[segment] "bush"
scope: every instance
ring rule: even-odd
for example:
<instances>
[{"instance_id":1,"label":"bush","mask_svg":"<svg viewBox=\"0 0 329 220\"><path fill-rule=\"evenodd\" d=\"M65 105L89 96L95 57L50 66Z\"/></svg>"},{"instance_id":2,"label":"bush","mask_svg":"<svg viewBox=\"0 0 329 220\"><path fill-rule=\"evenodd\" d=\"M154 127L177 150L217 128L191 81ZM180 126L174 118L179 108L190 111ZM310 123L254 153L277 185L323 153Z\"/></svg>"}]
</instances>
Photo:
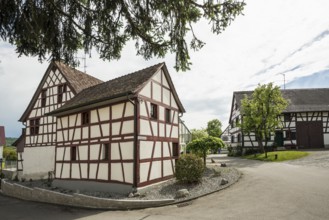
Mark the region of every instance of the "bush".
<instances>
[{"instance_id":1,"label":"bush","mask_svg":"<svg viewBox=\"0 0 329 220\"><path fill-rule=\"evenodd\" d=\"M242 148L241 146L237 146L235 147L229 146L228 149L229 153L228 151L228 156L237 157L242 156Z\"/></svg>"},{"instance_id":2,"label":"bush","mask_svg":"<svg viewBox=\"0 0 329 220\"><path fill-rule=\"evenodd\" d=\"M176 164L176 170L175 175L177 180L183 183L191 183L200 182L202 178L204 170L204 167L202 159L197 156L193 154L185 154L187 155L182 155L178 160Z\"/></svg>"}]
</instances>

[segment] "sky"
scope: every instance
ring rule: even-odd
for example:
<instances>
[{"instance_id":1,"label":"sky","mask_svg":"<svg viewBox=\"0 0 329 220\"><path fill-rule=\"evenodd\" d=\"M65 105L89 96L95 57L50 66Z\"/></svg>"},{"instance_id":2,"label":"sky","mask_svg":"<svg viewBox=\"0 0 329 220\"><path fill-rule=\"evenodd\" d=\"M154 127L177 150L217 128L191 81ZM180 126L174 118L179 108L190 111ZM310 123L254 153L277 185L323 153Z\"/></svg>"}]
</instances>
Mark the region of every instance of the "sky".
<instances>
[{"instance_id":1,"label":"sky","mask_svg":"<svg viewBox=\"0 0 329 220\"><path fill-rule=\"evenodd\" d=\"M245 0L246 4L243 16L239 16L221 35L215 35L210 32L210 25L204 21L199 22L194 28L198 37L207 43L199 52L191 52L191 70L184 72L175 72L175 56L169 53L165 58L145 60L136 54L133 42L128 43L124 49L120 60L110 61L99 60L97 52L93 52L91 58L87 57L87 73L102 80L106 81L164 61L172 78L177 92L187 112L183 116L184 122L190 129L194 128L198 129L207 127L207 122L213 119L219 119L223 125L222 130L226 127L228 123L232 99L233 91L252 90L259 84L263 84L271 82L282 88L285 80L286 89L305 88L329 88L329 18L328 14L329 0ZM15 52L15 47L0 40L0 124L5 126L7 137L18 137L21 133L23 126L18 120L24 112L45 72L49 63L47 62L40 63L36 57L19 57ZM83 64L78 69L83 70Z\"/></svg>"}]
</instances>

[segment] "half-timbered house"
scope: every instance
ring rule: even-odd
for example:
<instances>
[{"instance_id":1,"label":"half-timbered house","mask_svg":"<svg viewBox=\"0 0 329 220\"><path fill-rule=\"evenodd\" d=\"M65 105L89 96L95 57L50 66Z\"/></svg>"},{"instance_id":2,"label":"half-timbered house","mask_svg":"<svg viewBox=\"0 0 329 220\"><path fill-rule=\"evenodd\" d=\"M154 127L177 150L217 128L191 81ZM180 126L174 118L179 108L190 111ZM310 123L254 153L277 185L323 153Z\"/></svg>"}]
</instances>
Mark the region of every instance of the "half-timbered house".
<instances>
[{"instance_id":1,"label":"half-timbered house","mask_svg":"<svg viewBox=\"0 0 329 220\"><path fill-rule=\"evenodd\" d=\"M175 161L179 156L179 117L185 111L179 99L165 64L161 63L145 69L93 86L82 91L64 105L48 114L46 116L56 116L57 122L57 139L55 145L55 177L54 184L66 188L105 191L112 191L124 193L129 192L133 189L139 188L172 178L174 174Z\"/></svg>"},{"instance_id":2,"label":"half-timbered house","mask_svg":"<svg viewBox=\"0 0 329 220\"><path fill-rule=\"evenodd\" d=\"M46 114L59 108L84 89L101 83L102 81L75 69L69 67L60 62L51 62L47 69L32 98L25 111L19 120L21 122L26 126L20 138L15 142L15 146L17 146L18 160L17 168L19 178L42 178L54 169L55 157L56 135L56 130L57 126L56 121L56 117L47 115Z\"/></svg>"},{"instance_id":3,"label":"half-timbered house","mask_svg":"<svg viewBox=\"0 0 329 220\"><path fill-rule=\"evenodd\" d=\"M268 140L267 145L277 147L283 149L289 149L293 148L297 149L324 148L329 148L329 88L319 89L295 89L283 90L281 91L284 98L289 102L288 106L279 117L280 122L280 126ZM252 133L246 134L238 127L236 125L243 122L243 115L241 115L241 100L246 96L250 96L253 91L241 91L233 93L231 112L229 120L229 130L231 147L241 146L244 151L250 148L258 148L258 143L254 134Z\"/></svg>"}]
</instances>

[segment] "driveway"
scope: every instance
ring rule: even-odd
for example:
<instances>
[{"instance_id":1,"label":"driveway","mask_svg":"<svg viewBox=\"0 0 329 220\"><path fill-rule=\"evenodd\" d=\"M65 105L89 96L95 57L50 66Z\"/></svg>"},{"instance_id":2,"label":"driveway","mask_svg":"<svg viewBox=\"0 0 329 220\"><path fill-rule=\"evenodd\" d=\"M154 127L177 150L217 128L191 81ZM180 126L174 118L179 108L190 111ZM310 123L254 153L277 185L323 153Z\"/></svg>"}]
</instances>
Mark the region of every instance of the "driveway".
<instances>
[{"instance_id":1,"label":"driveway","mask_svg":"<svg viewBox=\"0 0 329 220\"><path fill-rule=\"evenodd\" d=\"M327 165L329 158L329 151L322 152L312 152L312 155L304 159L294 161L277 163L267 163L236 158L230 158L222 155L218 156L214 155L214 159L219 162L224 162L231 166L237 167L244 173L239 182L227 189L193 201L189 203L182 204L178 206L171 206L141 210L129 211L112 211L78 210L73 208L69 208L63 213L57 208L59 212L56 216L60 220L62 215L67 219L109 219L122 220L120 219L140 220L189 219L205 220L216 219L298 219L329 219L329 169ZM29 206L29 212L42 212L47 209L50 210L57 210L54 208L49 208L50 205L40 204L33 209L34 206ZM18 219L33 219L26 216ZM6 216L6 211L3 209L1 213L5 212L2 216ZM24 206L18 207L24 209Z\"/></svg>"},{"instance_id":2,"label":"driveway","mask_svg":"<svg viewBox=\"0 0 329 220\"><path fill-rule=\"evenodd\" d=\"M100 219L112 217L114 219L130 219L135 220L140 219L151 220L174 219L197 219L201 220L212 219L242 219L246 220L263 219L329 219L329 169L325 168L329 158L329 151L315 152L305 160L285 163L267 163L223 156L214 156L216 161L226 163L230 166L238 167L243 173L241 180L231 187L225 190L196 200L191 203L181 207L173 206L127 212L106 212L91 216L81 219Z\"/></svg>"}]
</instances>

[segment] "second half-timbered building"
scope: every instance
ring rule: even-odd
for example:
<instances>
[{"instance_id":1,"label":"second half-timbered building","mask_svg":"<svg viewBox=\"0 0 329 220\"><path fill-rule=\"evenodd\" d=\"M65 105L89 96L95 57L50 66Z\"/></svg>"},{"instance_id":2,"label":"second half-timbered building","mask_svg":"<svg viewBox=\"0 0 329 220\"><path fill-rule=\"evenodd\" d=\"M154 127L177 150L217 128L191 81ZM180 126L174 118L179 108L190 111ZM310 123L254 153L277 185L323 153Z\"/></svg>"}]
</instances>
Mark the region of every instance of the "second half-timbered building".
<instances>
[{"instance_id":1,"label":"second half-timbered building","mask_svg":"<svg viewBox=\"0 0 329 220\"><path fill-rule=\"evenodd\" d=\"M268 140L267 145L276 147L279 149L301 149L324 148L329 148L329 88L320 88L318 89L296 89L282 90L282 96L288 100L288 106L279 117L280 122L280 126ZM258 148L258 143L254 134L252 133L248 134L244 133L236 125L243 122L243 115L241 115L241 100L246 96L250 96L253 91L241 91L237 92L233 92L233 96L228 131L230 138L231 146L235 147L240 146L245 150L252 148Z\"/></svg>"},{"instance_id":2,"label":"second half-timbered building","mask_svg":"<svg viewBox=\"0 0 329 220\"><path fill-rule=\"evenodd\" d=\"M54 184L66 188L105 191L126 192L172 178L174 174L175 162L178 158L180 153L179 140L179 118L185 111L179 99L165 64L161 63L145 69L93 86L82 91L64 105L48 114L50 116L56 116L57 138L55 145L55 177Z\"/></svg>"}]
</instances>

